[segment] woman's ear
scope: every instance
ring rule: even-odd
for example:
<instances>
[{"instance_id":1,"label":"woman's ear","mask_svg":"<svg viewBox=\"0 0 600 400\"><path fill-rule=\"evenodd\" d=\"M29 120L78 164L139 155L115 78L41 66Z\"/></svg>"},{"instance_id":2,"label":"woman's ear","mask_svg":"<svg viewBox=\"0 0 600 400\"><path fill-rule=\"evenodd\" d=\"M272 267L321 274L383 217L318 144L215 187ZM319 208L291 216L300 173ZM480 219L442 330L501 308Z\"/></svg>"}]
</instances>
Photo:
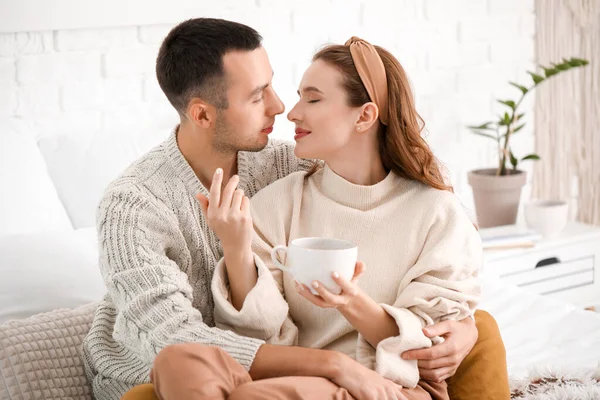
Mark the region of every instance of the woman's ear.
<instances>
[{"instance_id":1,"label":"woman's ear","mask_svg":"<svg viewBox=\"0 0 600 400\"><path fill-rule=\"evenodd\" d=\"M186 111L186 115L189 120L195 124L205 129L209 128L215 122L216 118L216 111L215 107L209 104L198 98L193 98L189 103Z\"/></svg>"},{"instance_id":2,"label":"woman's ear","mask_svg":"<svg viewBox=\"0 0 600 400\"><path fill-rule=\"evenodd\" d=\"M364 132L371 128L375 124L377 123L379 115L379 111L377 105L372 102L368 102L363 105L360 109L360 113L356 122L357 130Z\"/></svg>"}]
</instances>

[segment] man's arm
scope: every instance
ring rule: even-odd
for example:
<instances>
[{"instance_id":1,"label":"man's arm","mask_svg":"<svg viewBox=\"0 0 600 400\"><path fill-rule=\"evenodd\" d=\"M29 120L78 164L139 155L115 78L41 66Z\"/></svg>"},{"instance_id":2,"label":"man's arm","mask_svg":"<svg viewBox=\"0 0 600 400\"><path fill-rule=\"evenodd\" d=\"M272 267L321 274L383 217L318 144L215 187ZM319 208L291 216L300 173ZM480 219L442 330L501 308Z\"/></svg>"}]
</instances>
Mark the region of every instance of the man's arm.
<instances>
[{"instance_id":1,"label":"man's arm","mask_svg":"<svg viewBox=\"0 0 600 400\"><path fill-rule=\"evenodd\" d=\"M341 387L346 389L354 398L366 400L389 399L406 400L400 386L384 378L376 372L363 366L343 353L325 350L286 346L274 346L266 344L259 349L249 373L254 380L287 376L314 376L329 379Z\"/></svg>"},{"instance_id":2,"label":"man's arm","mask_svg":"<svg viewBox=\"0 0 600 400\"><path fill-rule=\"evenodd\" d=\"M279 346L264 344L259 349L249 371L254 381L255 380L287 376L315 376L329 379L333 379L341 373L342 369L342 357L341 353L326 350L306 348L291 346Z\"/></svg>"},{"instance_id":3,"label":"man's arm","mask_svg":"<svg viewBox=\"0 0 600 400\"><path fill-rule=\"evenodd\" d=\"M160 350L169 345L186 342L194 342L222 348L234 357L240 364L249 369L262 340L242 336L205 325L201 312L192 305L193 291L187 277L180 268L167 254L187 254L187 246L184 238L179 230L176 218L170 210L147 193L143 187L128 185L121 189L107 193L102 200L98 212L98 234L100 249L100 263L103 277L110 296L118 313L115 324L115 331L118 335L118 339L145 361L151 363Z\"/></svg>"},{"instance_id":4,"label":"man's arm","mask_svg":"<svg viewBox=\"0 0 600 400\"><path fill-rule=\"evenodd\" d=\"M408 360L418 360L418 365L421 378L437 382L440 382L454 375L462 362L472 350L478 339L478 330L474 321L470 316L460 321L447 320L422 329L424 333L429 338L440 336L444 338L444 342L432 346L428 348L413 350L402 353L402 358Z\"/></svg>"}]
</instances>

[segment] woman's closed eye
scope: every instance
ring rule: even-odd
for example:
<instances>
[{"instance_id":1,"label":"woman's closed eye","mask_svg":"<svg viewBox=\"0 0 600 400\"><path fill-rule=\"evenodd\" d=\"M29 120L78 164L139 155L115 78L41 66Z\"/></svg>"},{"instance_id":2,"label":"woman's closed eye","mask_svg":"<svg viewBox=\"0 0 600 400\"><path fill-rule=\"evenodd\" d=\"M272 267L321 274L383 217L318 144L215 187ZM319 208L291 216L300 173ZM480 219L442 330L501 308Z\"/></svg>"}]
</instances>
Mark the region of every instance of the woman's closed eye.
<instances>
[{"instance_id":1,"label":"woman's closed eye","mask_svg":"<svg viewBox=\"0 0 600 400\"><path fill-rule=\"evenodd\" d=\"M316 103L320 101L320 99L315 99L313 100L308 100L307 102L311 104Z\"/></svg>"}]
</instances>

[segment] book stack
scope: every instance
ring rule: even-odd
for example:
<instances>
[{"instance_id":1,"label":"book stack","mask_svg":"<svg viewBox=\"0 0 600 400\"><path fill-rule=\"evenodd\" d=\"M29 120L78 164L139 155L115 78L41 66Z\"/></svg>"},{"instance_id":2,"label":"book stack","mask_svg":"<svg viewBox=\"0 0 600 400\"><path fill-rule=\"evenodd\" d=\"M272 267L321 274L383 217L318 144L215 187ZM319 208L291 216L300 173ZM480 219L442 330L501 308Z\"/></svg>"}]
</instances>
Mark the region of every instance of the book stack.
<instances>
[{"instance_id":1,"label":"book stack","mask_svg":"<svg viewBox=\"0 0 600 400\"><path fill-rule=\"evenodd\" d=\"M480 230L480 234L484 250L498 250L524 248L529 248L534 247L536 243L542 239L541 235L524 227L513 225L506 226L482 229Z\"/></svg>"}]
</instances>

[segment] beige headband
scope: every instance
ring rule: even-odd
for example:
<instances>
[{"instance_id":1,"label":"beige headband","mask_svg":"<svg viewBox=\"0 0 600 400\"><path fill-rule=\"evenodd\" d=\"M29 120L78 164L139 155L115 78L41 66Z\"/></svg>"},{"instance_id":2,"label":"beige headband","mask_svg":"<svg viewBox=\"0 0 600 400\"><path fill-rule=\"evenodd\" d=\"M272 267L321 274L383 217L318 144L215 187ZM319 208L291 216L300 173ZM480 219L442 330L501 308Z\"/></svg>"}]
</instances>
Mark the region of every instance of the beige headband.
<instances>
[{"instance_id":1,"label":"beige headband","mask_svg":"<svg viewBox=\"0 0 600 400\"><path fill-rule=\"evenodd\" d=\"M385 126L388 122L388 95L386 71L382 60L373 45L364 40L354 36L347 41L345 45L349 46L352 58L356 69L371 99L379 107L379 118Z\"/></svg>"}]
</instances>

